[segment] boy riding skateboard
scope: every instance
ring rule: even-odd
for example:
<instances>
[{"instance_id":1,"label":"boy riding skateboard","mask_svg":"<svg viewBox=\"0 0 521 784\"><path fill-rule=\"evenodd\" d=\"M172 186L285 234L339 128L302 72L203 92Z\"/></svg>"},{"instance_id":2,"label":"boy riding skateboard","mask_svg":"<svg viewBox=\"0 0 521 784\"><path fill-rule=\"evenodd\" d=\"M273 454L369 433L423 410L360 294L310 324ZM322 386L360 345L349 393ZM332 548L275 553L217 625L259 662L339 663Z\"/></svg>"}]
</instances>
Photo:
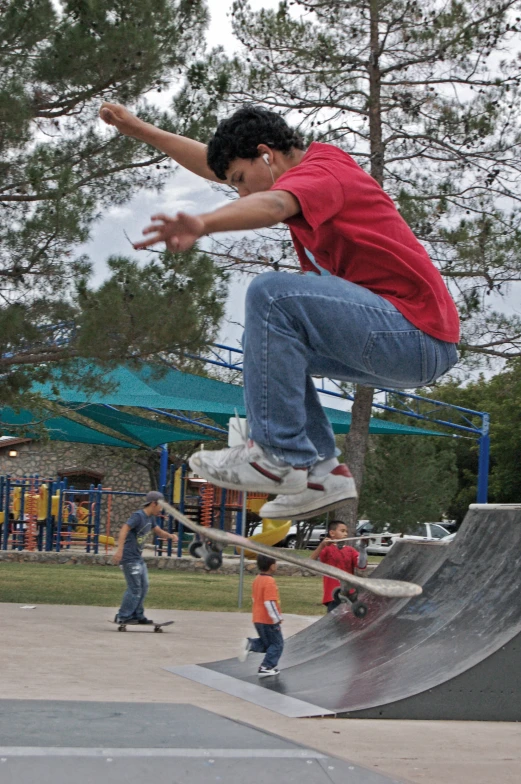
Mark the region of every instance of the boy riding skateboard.
<instances>
[{"instance_id":1,"label":"boy riding skateboard","mask_svg":"<svg viewBox=\"0 0 521 784\"><path fill-rule=\"evenodd\" d=\"M338 462L334 435L311 378L322 376L373 386L412 388L432 383L456 364L459 327L457 310L438 270L381 187L346 153L333 145L313 142L308 149L280 115L255 106L243 107L221 122L208 145L154 128L118 105L105 103L100 110L101 118L124 133L158 148L184 167L209 180L227 183L236 189L240 198L208 214L155 215L144 233L146 238L134 246L143 249L162 242L173 252L187 250L208 233L266 228L284 222L288 226L304 275L276 271L258 275L247 289L244 341L244 394L250 437L243 445L224 450L196 452L190 460L191 469L214 485L277 495L260 510L261 517L282 519L310 517L356 496L355 484L347 466Z\"/></svg>"},{"instance_id":2,"label":"boy riding skateboard","mask_svg":"<svg viewBox=\"0 0 521 784\"><path fill-rule=\"evenodd\" d=\"M162 509L158 501L165 499L161 492L151 491L146 495L143 508L133 513L126 523L122 525L119 535L117 549L113 556L113 563L120 566L124 574L127 585L120 608L114 619L116 623L123 624L133 623L147 625L154 624L153 620L147 618L144 614L144 600L148 591L149 584L147 567L142 554L148 536L152 533L163 539L170 539L173 543L178 541L178 536L163 530L156 522L156 516L162 514Z\"/></svg>"}]
</instances>

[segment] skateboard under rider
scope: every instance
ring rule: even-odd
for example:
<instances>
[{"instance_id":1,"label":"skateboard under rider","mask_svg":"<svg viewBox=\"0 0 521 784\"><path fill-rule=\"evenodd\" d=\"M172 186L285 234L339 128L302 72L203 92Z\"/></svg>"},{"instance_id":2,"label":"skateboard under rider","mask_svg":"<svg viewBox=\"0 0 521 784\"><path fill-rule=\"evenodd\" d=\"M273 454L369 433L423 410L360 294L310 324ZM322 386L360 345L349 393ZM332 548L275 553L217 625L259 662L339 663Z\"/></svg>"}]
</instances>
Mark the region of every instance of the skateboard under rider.
<instances>
[{"instance_id":1,"label":"skateboard under rider","mask_svg":"<svg viewBox=\"0 0 521 784\"><path fill-rule=\"evenodd\" d=\"M160 623L146 624L141 624L137 621L128 621L124 622L114 621L109 622L118 625L118 632L126 632L128 627L139 628L148 630L152 630L156 633L163 633L163 627L168 626L174 624L173 620Z\"/></svg>"}]
</instances>

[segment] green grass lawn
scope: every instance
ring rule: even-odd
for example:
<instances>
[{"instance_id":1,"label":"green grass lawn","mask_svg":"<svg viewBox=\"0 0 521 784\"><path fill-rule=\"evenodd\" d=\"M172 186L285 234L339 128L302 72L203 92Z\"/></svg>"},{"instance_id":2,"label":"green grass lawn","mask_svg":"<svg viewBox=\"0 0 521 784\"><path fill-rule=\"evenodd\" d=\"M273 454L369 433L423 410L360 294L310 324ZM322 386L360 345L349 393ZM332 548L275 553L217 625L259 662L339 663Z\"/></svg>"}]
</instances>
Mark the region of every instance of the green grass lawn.
<instances>
[{"instance_id":1,"label":"green grass lawn","mask_svg":"<svg viewBox=\"0 0 521 784\"><path fill-rule=\"evenodd\" d=\"M115 567L4 562L0 564L0 601L13 603L87 605L118 607L125 587L125 581L121 570ZM217 573L169 571L149 569L150 589L146 601L146 606L160 609L237 611L238 576ZM276 578L280 589L283 612L307 615L323 614L321 579L315 578L281 576ZM243 611L251 612L251 584L254 576L245 574Z\"/></svg>"}]
</instances>

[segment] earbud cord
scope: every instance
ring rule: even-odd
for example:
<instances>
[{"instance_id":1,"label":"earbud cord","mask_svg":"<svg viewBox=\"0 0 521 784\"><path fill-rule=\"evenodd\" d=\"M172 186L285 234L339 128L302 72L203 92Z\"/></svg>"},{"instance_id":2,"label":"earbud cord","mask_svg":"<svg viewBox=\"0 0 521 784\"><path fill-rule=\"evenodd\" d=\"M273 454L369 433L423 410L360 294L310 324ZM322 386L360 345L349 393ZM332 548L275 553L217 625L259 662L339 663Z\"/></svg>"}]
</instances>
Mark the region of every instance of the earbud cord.
<instances>
[{"instance_id":1,"label":"earbud cord","mask_svg":"<svg viewBox=\"0 0 521 784\"><path fill-rule=\"evenodd\" d=\"M268 166L270 170L270 173L272 177L273 184L275 184L275 181L270 162L269 163L269 158L268 154L265 154L261 157L263 157L263 159Z\"/></svg>"}]
</instances>

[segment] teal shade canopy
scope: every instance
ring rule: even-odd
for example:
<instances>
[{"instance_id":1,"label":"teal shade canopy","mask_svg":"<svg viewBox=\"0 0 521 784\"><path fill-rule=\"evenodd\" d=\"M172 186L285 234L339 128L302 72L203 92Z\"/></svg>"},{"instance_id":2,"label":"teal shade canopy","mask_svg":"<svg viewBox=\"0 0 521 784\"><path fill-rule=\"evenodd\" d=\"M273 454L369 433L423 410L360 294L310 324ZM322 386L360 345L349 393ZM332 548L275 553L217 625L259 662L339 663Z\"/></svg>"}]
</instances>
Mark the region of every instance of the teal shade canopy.
<instances>
[{"instance_id":1,"label":"teal shade canopy","mask_svg":"<svg viewBox=\"0 0 521 784\"><path fill-rule=\"evenodd\" d=\"M140 446L155 448L162 444L183 441L197 442L217 439L215 434L203 435L193 429L201 416L227 430L229 418L237 413L244 418L245 412L242 386L188 373L158 364L122 365L108 370L83 361L79 368L86 375L99 375L105 385L103 391L91 392L64 382L59 376L47 383L34 385L33 390L47 399L62 403L65 408L63 417L50 417L45 423L51 439L132 448ZM374 417L370 421L369 432L373 434L445 436L449 435L435 430L406 425ZM122 406L127 408L173 412L190 420L186 428L178 427L144 416L119 410ZM331 408L324 408L335 434L348 433L351 425L351 413ZM24 424L34 421L29 411L16 414L9 409L3 409L2 420L7 424ZM92 423L92 428L68 419L66 413L67 407L76 411ZM95 425L101 425L111 430L113 436L100 432ZM15 422L12 417L22 417Z\"/></svg>"}]
</instances>

